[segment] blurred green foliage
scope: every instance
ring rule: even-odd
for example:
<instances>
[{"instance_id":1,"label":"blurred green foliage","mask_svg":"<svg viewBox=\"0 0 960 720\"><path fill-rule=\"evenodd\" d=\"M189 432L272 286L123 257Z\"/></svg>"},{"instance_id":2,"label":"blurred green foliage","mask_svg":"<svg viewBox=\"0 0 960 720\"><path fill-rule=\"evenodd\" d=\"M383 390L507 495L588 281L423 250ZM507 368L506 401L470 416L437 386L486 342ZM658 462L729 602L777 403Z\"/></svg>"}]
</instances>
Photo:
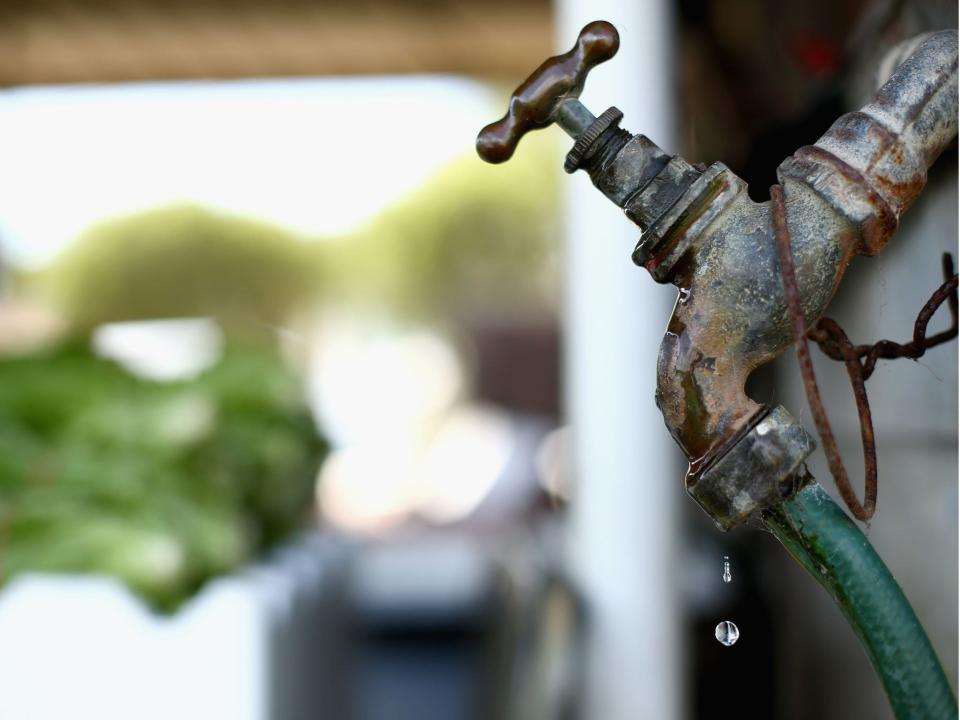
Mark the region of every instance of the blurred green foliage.
<instances>
[{"instance_id":1,"label":"blurred green foliage","mask_svg":"<svg viewBox=\"0 0 960 720\"><path fill-rule=\"evenodd\" d=\"M523 151L506 166L490 167L471 154L451 163L410 196L381 213L365 227L340 237L307 241L271 224L230 216L191 206L173 206L104 222L87 232L32 283L41 285L72 328L82 333L105 322L157 318L207 316L216 318L229 333L283 324L294 311L313 301L360 304L397 315L433 320L478 307L488 312L516 312L518 308L548 309L555 304L556 202L556 158L549 138L535 135L525 139Z\"/></svg>"},{"instance_id":2,"label":"blurred green foliage","mask_svg":"<svg viewBox=\"0 0 960 720\"><path fill-rule=\"evenodd\" d=\"M300 384L275 355L261 349L233 347L227 350L219 363L192 380L173 383L144 382L76 343L33 356L0 360L0 583L26 571L108 574L120 579L158 610L172 610L211 577L235 569L300 526L311 508L315 476L326 448L305 407Z\"/></svg>"},{"instance_id":3,"label":"blurred green foliage","mask_svg":"<svg viewBox=\"0 0 960 720\"><path fill-rule=\"evenodd\" d=\"M308 295L317 282L317 269L311 262L310 247L289 232L266 223L224 215L193 206L173 206L109 221L94 227L68 248L42 278L56 305L73 328L82 332L105 322L159 318L202 316L214 317L229 331L279 323Z\"/></svg>"},{"instance_id":4,"label":"blurred green foliage","mask_svg":"<svg viewBox=\"0 0 960 720\"><path fill-rule=\"evenodd\" d=\"M398 312L436 319L463 310L484 309L487 313L516 312L524 308L541 311L555 305L557 269L552 260L558 249L556 153L550 137L535 133L524 140L524 147L508 164L494 167L481 162L473 152L444 168L407 199L382 212L372 223L356 232L320 245L330 294L366 303Z\"/></svg>"},{"instance_id":5,"label":"blurred green foliage","mask_svg":"<svg viewBox=\"0 0 960 720\"><path fill-rule=\"evenodd\" d=\"M238 338L280 325L309 301L361 304L383 313L445 321L463 311L516 314L521 308L549 309L555 301L555 156L545 136L532 136L511 164L493 168L470 155L450 165L410 196L350 235L310 242L271 225L188 206L174 206L105 222L90 230L41 275L25 278L28 287L42 287L66 319L72 341L56 349L27 357L0 360L0 583L24 571L104 573L121 579L159 610L174 609L209 577L234 569L292 531L310 504L315 474L325 449L305 409L302 390L273 354L235 345ZM86 349L90 329L106 322L192 316L216 317L232 345L218 365L189 382L159 384L138 379Z\"/></svg>"}]
</instances>

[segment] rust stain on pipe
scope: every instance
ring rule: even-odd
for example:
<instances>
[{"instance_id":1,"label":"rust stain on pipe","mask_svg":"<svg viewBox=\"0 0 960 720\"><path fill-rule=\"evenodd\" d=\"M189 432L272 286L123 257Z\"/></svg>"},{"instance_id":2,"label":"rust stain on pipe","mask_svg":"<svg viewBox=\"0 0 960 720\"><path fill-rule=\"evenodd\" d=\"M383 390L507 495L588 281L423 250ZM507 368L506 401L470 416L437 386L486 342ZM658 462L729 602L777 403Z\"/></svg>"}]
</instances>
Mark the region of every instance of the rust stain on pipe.
<instances>
[{"instance_id":1,"label":"rust stain on pipe","mask_svg":"<svg viewBox=\"0 0 960 720\"><path fill-rule=\"evenodd\" d=\"M668 429L691 461L686 488L724 530L797 489L795 479L814 442L783 407L763 407L747 396L744 385L753 370L779 355L796 340L805 346L806 328L824 313L852 257L880 253L897 228L901 217L925 187L928 167L957 135L957 30L948 30L923 37L867 106L841 116L815 144L800 149L780 165L774 203L753 203L742 180L719 162L705 168L666 153L643 135L632 136L601 116L576 134L574 169L585 169L596 187L624 211L643 233L631 257L658 282L675 284L680 290L658 357L656 400ZM477 151L489 162L508 160L522 132L556 121L557 103L579 95L586 72L617 49L612 26L595 22L584 29L577 48L544 64L514 93L507 116L481 131ZM893 350L882 343L863 353L826 323L816 326L833 338L836 354L846 362L863 408L867 407L862 385L876 359ZM590 113L568 104L567 131L585 123ZM873 509L874 494L869 490L860 513L867 518ZM872 430L864 423L865 445L872 442Z\"/></svg>"},{"instance_id":2,"label":"rust stain on pipe","mask_svg":"<svg viewBox=\"0 0 960 720\"><path fill-rule=\"evenodd\" d=\"M903 215L925 186L927 169L957 132L957 32L948 31L932 35L896 70L871 103L859 111L842 116L815 145L802 148L780 166L775 203L752 203L741 181L721 164L713 165L710 189L721 183L734 190L715 196L695 182L664 216L670 219L651 222L644 250L645 265L658 280L673 282L681 291L659 355L657 401L669 430L691 460L688 487L739 443L767 410L746 396L744 385L750 373L788 348L802 329L792 325L791 305L800 320L804 337L797 339L803 369L806 321L813 323L825 310L854 255L874 255L884 248ZM867 494L861 505L852 491L823 412L813 412L842 495L860 519L869 519L875 505L875 464L871 470L872 427L867 417L862 426L868 467ZM839 344L861 407L867 408L859 358ZM780 278L790 275L777 245L778 224L783 237L792 238L790 260L795 266L795 284L785 290ZM730 517L717 522L727 526ZM811 406L823 408L811 398Z\"/></svg>"}]
</instances>

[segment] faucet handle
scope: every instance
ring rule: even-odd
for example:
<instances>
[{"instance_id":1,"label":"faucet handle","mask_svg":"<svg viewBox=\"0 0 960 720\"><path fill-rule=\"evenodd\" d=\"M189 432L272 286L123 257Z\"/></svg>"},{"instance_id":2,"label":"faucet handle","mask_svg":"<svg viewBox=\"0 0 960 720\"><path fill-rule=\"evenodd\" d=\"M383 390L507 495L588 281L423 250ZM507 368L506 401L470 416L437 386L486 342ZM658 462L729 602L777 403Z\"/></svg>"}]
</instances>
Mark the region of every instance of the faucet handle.
<instances>
[{"instance_id":1,"label":"faucet handle","mask_svg":"<svg viewBox=\"0 0 960 720\"><path fill-rule=\"evenodd\" d=\"M529 131L546 127L556 121L570 134L579 135L596 119L576 100L582 92L587 75L593 67L613 57L619 48L619 34L611 22L595 21L588 24L581 30L575 46L567 53L549 58L534 71L512 94L506 114L499 120L484 127L477 137L476 148L480 157L488 163L503 163L512 156L520 139Z\"/></svg>"}]
</instances>

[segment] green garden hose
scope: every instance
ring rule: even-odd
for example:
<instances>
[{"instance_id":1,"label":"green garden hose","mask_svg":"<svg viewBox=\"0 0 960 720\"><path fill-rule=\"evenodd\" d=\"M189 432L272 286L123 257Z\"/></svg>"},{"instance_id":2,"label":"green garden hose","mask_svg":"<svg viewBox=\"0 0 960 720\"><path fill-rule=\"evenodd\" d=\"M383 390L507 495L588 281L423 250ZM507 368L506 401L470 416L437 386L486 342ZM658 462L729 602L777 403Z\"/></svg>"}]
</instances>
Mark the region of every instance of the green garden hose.
<instances>
[{"instance_id":1,"label":"green garden hose","mask_svg":"<svg viewBox=\"0 0 960 720\"><path fill-rule=\"evenodd\" d=\"M956 720L957 703L943 669L916 615L893 576L860 530L815 481L803 488L792 498L763 514L763 521L798 562L829 592L845 615L861 641L882 682L897 720Z\"/></svg>"}]
</instances>

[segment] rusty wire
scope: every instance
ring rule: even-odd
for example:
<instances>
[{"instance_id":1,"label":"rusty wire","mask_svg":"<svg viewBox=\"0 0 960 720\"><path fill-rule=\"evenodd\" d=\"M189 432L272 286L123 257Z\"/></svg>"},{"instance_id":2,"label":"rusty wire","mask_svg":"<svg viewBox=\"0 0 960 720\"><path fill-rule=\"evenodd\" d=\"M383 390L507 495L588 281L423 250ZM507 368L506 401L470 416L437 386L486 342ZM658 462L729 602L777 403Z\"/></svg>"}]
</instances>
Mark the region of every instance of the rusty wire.
<instances>
[{"instance_id":1,"label":"rusty wire","mask_svg":"<svg viewBox=\"0 0 960 720\"><path fill-rule=\"evenodd\" d=\"M871 345L854 346L840 326L831 318L822 318L808 331L802 309L796 279L782 187L774 184L771 188L771 205L775 235L787 305L794 331L796 352L807 397L827 458L828 464L842 498L853 515L861 521L868 521L875 513L877 493L877 461L872 419L864 382L872 375L878 359L919 358L930 348L955 338L958 333L958 277L955 273L951 256L946 252L943 257L944 283L937 289L918 314L912 340L904 345L885 339ZM856 401L861 431L865 474L863 503L857 498L847 474L820 395L813 368L807 341L808 336L817 343L826 355L845 364ZM926 337L926 328L931 318L944 301L948 302L952 320L950 328L931 337Z\"/></svg>"},{"instance_id":2,"label":"rusty wire","mask_svg":"<svg viewBox=\"0 0 960 720\"><path fill-rule=\"evenodd\" d=\"M865 476L864 502L860 502L853 489L846 471L821 398L815 376L807 340L807 327L801 305L796 279L782 187L774 184L771 188L771 207L775 235L787 305L793 327L796 352L806 393L816 426L821 439L830 469L842 498L855 517L863 522L869 520L875 511L877 490L876 460L871 417L861 374L851 371L851 363L846 363L854 385L864 442ZM859 374L859 384L853 378Z\"/></svg>"},{"instance_id":3,"label":"rusty wire","mask_svg":"<svg viewBox=\"0 0 960 720\"><path fill-rule=\"evenodd\" d=\"M944 282L923 306L915 322L912 341L902 344L887 340L882 340L871 345L845 346L850 344L845 336L838 335L836 323L828 319L821 319L808 333L809 338L817 343L825 354L832 359L843 361L851 349L862 365L863 380L869 379L875 368L878 359L889 359L904 358L917 359L923 356L928 349L953 339L958 336L958 302L957 297L958 277L954 272L953 259L949 253L944 253L942 259ZM951 314L951 325L948 329L929 337L925 334L927 325L934 314L946 300Z\"/></svg>"}]
</instances>

